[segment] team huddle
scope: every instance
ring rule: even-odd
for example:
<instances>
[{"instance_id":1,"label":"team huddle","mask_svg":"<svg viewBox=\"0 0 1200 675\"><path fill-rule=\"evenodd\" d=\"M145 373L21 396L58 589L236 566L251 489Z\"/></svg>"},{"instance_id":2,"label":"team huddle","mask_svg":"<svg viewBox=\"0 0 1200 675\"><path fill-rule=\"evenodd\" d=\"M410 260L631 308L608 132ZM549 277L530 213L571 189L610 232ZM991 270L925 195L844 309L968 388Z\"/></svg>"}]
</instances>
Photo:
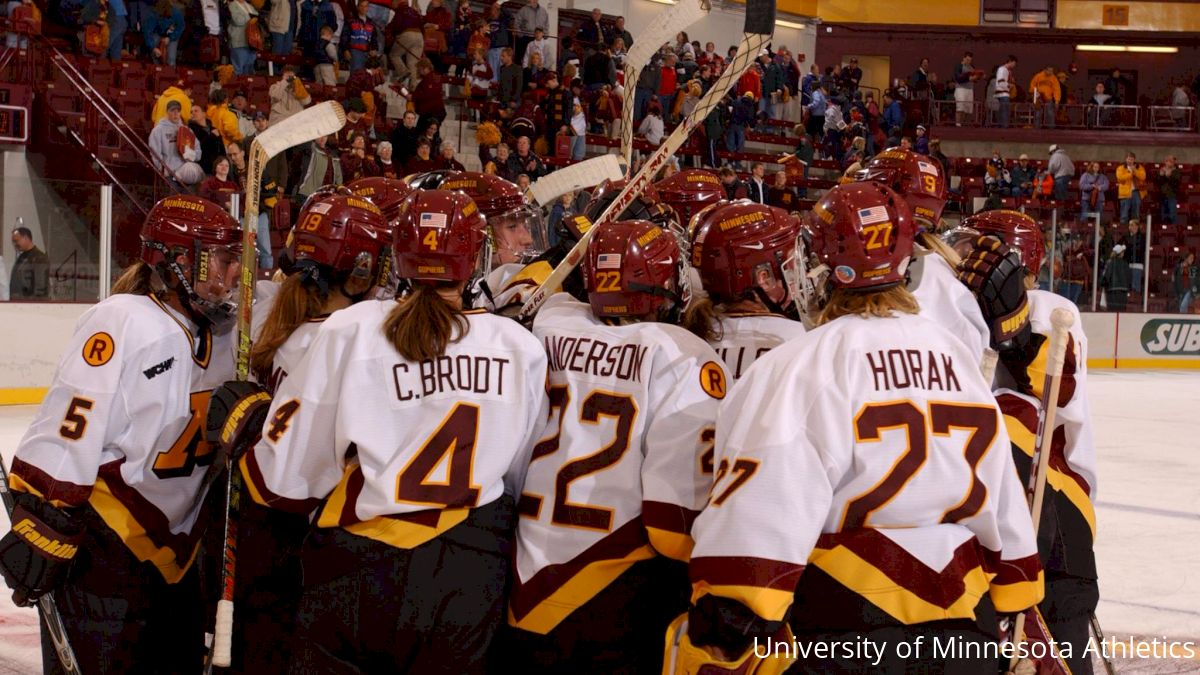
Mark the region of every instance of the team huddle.
<instances>
[{"instance_id":1,"label":"team huddle","mask_svg":"<svg viewBox=\"0 0 1200 675\"><path fill-rule=\"evenodd\" d=\"M905 150L878 155L860 181L834 187L806 214L725 198L713 174L691 169L665 179L613 219L599 219L622 185L600 185L585 216L547 230L517 187L491 175L446 172L326 187L306 201L287 242L280 274L254 289L250 383L233 381L241 229L220 207L194 196L169 197L153 207L142 230L142 256L115 284L112 296L86 311L10 470L14 527L0 542L0 568L19 605L51 592L83 673L202 672L219 589L226 469L245 487L234 507L237 549L232 671L250 673L1000 673L1011 665L983 648L1016 638L1056 642L1059 657L1025 661L1020 672L1092 672L1084 651L1098 594L1093 550L1096 473L1086 390L1086 342L1077 314L1069 336L1051 448L1038 446L1053 311L1069 304L1034 287L1046 248L1038 222L1016 211L983 211L940 233L946 186L938 166ZM585 234L587 253L526 326L512 318ZM972 656L948 660L896 649L920 637L979 646ZM1050 453L1046 496L1036 528L1025 489L1038 452ZM879 650L769 650L767 646L866 641ZM44 670L62 671L43 628ZM989 349L999 354L994 376L984 364Z\"/></svg>"}]
</instances>

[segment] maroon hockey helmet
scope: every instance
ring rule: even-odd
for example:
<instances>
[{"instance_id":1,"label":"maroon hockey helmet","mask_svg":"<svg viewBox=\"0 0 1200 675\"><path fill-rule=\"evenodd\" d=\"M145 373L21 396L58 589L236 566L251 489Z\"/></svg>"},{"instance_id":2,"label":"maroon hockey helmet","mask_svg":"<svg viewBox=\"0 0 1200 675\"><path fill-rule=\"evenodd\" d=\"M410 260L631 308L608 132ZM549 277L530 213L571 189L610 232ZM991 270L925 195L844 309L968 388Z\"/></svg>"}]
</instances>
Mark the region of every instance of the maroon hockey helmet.
<instances>
[{"instance_id":1,"label":"maroon hockey helmet","mask_svg":"<svg viewBox=\"0 0 1200 675\"><path fill-rule=\"evenodd\" d=\"M297 269L310 269L309 273L321 280L321 273L346 274L365 283L364 288L386 283L390 255L391 231L379 208L365 198L343 194L330 194L306 202L288 239L286 249L287 255Z\"/></svg>"},{"instance_id":2,"label":"maroon hockey helmet","mask_svg":"<svg viewBox=\"0 0 1200 675\"><path fill-rule=\"evenodd\" d=\"M354 195L365 198L374 204L382 213L385 219L390 223L394 221L400 209L400 205L412 190L404 181L380 177L367 177L353 181L346 186Z\"/></svg>"},{"instance_id":3,"label":"maroon hockey helmet","mask_svg":"<svg viewBox=\"0 0 1200 675\"><path fill-rule=\"evenodd\" d=\"M995 236L1020 254L1022 263L1030 274L1038 274L1046 254L1044 236L1041 227L1034 218L1018 211L1006 209L999 209L981 212L964 219L960 227L946 234L948 239L953 238L956 233L976 233Z\"/></svg>"},{"instance_id":4,"label":"maroon hockey helmet","mask_svg":"<svg viewBox=\"0 0 1200 675\"><path fill-rule=\"evenodd\" d=\"M141 231L141 260L157 269L164 280L177 279L178 291L192 310L219 328L229 327L236 313L242 243L242 231L237 222L229 213L211 201L191 195L179 195L161 199L148 213Z\"/></svg>"},{"instance_id":5,"label":"maroon hockey helmet","mask_svg":"<svg viewBox=\"0 0 1200 675\"><path fill-rule=\"evenodd\" d=\"M474 273L486 235L486 221L473 201L466 194L437 190L416 190L409 195L401 206L393 237L397 271L399 278L436 281L467 281Z\"/></svg>"},{"instance_id":6,"label":"maroon hockey helmet","mask_svg":"<svg viewBox=\"0 0 1200 675\"><path fill-rule=\"evenodd\" d=\"M902 196L907 203L918 226L935 233L948 197L947 180L937 160L910 151L894 148L876 155L869 163L862 180L881 183Z\"/></svg>"},{"instance_id":7,"label":"maroon hockey helmet","mask_svg":"<svg viewBox=\"0 0 1200 675\"><path fill-rule=\"evenodd\" d=\"M859 182L834 186L814 207L802 232L803 250L795 257L801 264L801 281L806 280L815 286L792 291L805 303L804 311L813 311L813 300L819 306L833 289L880 290L905 282L905 273L912 255L915 230L908 204L887 186L871 182Z\"/></svg>"},{"instance_id":8,"label":"maroon hockey helmet","mask_svg":"<svg viewBox=\"0 0 1200 675\"><path fill-rule=\"evenodd\" d=\"M495 254L494 264L498 264L530 261L545 251L548 245L544 220L537 208L529 204L523 191L515 184L494 175L475 172L455 171L444 174L437 189L464 193L473 200L487 220L491 247Z\"/></svg>"},{"instance_id":9,"label":"maroon hockey helmet","mask_svg":"<svg viewBox=\"0 0 1200 675\"><path fill-rule=\"evenodd\" d=\"M660 200L674 210L681 224L687 227L693 216L706 206L725 198L725 192L719 178L714 172L702 169L686 169L658 182L654 185Z\"/></svg>"},{"instance_id":10,"label":"maroon hockey helmet","mask_svg":"<svg viewBox=\"0 0 1200 675\"><path fill-rule=\"evenodd\" d=\"M718 302L731 302L747 297L757 297L760 292L764 292L772 303L779 305L786 301L783 266L794 252L795 241L801 226L800 220L781 209L754 203L747 200L722 202L700 211L691 230L691 264L698 270L706 291Z\"/></svg>"},{"instance_id":11,"label":"maroon hockey helmet","mask_svg":"<svg viewBox=\"0 0 1200 675\"><path fill-rule=\"evenodd\" d=\"M589 302L596 317L643 317L649 315L661 316L686 304L687 297L680 250L675 237L648 220L627 220L600 224L589 245L585 261L585 275Z\"/></svg>"}]
</instances>

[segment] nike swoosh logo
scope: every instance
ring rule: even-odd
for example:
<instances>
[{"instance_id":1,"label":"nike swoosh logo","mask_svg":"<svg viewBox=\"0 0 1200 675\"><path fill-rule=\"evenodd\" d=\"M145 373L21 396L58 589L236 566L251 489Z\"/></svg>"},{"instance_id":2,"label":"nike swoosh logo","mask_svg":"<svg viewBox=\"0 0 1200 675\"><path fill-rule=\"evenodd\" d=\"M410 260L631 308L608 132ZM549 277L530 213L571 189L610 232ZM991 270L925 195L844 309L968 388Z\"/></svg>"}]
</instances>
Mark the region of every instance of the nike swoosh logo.
<instances>
[{"instance_id":1,"label":"nike swoosh logo","mask_svg":"<svg viewBox=\"0 0 1200 675\"><path fill-rule=\"evenodd\" d=\"M741 246L747 248L754 250L763 250L765 245L761 242L757 242L753 244L746 243Z\"/></svg>"}]
</instances>

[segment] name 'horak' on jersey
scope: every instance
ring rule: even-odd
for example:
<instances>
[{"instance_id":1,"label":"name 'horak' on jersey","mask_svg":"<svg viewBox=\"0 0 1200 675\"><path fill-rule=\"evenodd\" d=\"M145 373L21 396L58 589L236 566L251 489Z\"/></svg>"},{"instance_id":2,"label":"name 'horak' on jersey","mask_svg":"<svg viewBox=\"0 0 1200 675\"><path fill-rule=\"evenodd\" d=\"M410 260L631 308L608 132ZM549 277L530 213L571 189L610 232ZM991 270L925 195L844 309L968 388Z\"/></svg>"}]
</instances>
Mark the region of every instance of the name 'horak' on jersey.
<instances>
[{"instance_id":1,"label":"name 'horak' on jersey","mask_svg":"<svg viewBox=\"0 0 1200 675\"><path fill-rule=\"evenodd\" d=\"M865 357L872 373L875 391L914 388L947 391L961 391L961 387L955 374L953 358L947 354L930 350L904 349L888 349L865 353Z\"/></svg>"}]
</instances>

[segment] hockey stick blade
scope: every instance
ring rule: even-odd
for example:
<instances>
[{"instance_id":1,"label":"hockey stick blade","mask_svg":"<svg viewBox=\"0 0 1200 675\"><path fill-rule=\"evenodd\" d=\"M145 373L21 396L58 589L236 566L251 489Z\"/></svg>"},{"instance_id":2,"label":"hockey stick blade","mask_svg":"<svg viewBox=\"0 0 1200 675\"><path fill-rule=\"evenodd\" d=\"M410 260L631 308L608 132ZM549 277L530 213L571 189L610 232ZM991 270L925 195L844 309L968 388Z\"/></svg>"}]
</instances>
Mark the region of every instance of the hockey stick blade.
<instances>
[{"instance_id":1,"label":"hockey stick blade","mask_svg":"<svg viewBox=\"0 0 1200 675\"><path fill-rule=\"evenodd\" d=\"M709 0L682 0L665 11L634 39L634 44L629 46L625 61L624 98L622 102L621 157L627 168L631 168L631 160L633 133L633 111L637 81L641 73L664 42L671 40L675 35L707 15L711 7Z\"/></svg>"},{"instance_id":2,"label":"hockey stick blade","mask_svg":"<svg viewBox=\"0 0 1200 675\"><path fill-rule=\"evenodd\" d=\"M260 142L268 160L291 147L314 140L319 137L335 133L343 127L346 121L345 113L341 105L334 101L326 101L305 109L271 126L255 138Z\"/></svg>"},{"instance_id":3,"label":"hockey stick blade","mask_svg":"<svg viewBox=\"0 0 1200 675\"><path fill-rule=\"evenodd\" d=\"M767 33L749 32L745 33L733 60L688 117L684 119L645 163L642 168L629 182L575 245L564 260L560 262L522 307L517 317L522 322L528 322L549 297L551 289L560 287L568 275L581 261L591 239L600 226L623 212L648 186L657 172L674 154L744 73L751 67L758 52L769 43L774 22L775 6L773 0L748 0L746 26L767 27ZM763 22L763 14L769 14L769 21ZM750 18L757 11L757 16Z\"/></svg>"},{"instance_id":4,"label":"hockey stick blade","mask_svg":"<svg viewBox=\"0 0 1200 675\"><path fill-rule=\"evenodd\" d=\"M547 206L560 196L569 192L584 189L598 185L606 180L618 180L624 176L618 157L612 154L599 156L556 170L532 184L527 192L529 199L540 206Z\"/></svg>"}]
</instances>

